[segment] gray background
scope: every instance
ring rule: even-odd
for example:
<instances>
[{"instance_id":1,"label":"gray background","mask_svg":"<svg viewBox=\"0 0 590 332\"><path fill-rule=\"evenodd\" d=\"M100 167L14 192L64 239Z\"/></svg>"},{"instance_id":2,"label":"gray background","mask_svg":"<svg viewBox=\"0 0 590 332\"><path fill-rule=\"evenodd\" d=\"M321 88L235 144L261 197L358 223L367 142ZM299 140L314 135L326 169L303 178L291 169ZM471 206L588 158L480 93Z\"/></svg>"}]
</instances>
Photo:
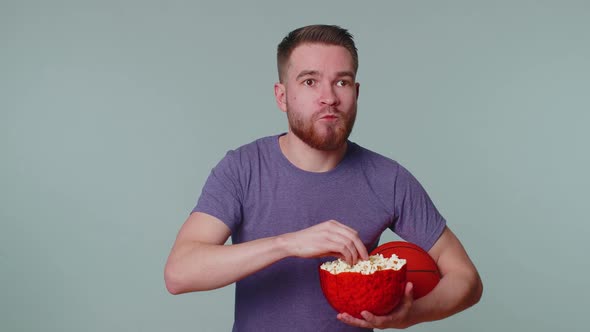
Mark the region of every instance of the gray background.
<instances>
[{"instance_id":1,"label":"gray background","mask_svg":"<svg viewBox=\"0 0 590 332\"><path fill-rule=\"evenodd\" d=\"M590 228L587 207L590 161L589 150L590 4L586 1L321 1L207 3L194 1L0 1L0 331L229 331L233 315L233 286L209 292L173 296L165 292L163 266L178 229L194 205L209 171L228 150L260 137L286 131L286 118L275 106L271 87L276 80L275 46L289 30L312 23L339 24L353 31L359 47L361 89L358 118L352 140L403 163L420 180L462 241L482 274L486 292L477 307L444 321L420 325L411 331L582 331L589 304L587 238ZM382 240L396 239L388 233Z\"/></svg>"}]
</instances>

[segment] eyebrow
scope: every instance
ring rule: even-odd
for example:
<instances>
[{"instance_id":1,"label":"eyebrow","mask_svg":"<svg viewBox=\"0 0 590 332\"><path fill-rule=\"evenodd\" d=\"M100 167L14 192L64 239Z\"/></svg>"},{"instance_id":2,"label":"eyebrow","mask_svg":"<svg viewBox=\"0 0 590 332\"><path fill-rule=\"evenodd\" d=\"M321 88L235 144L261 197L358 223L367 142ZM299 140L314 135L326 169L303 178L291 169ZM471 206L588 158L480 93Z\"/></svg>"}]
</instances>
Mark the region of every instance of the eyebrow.
<instances>
[{"instance_id":1,"label":"eyebrow","mask_svg":"<svg viewBox=\"0 0 590 332\"><path fill-rule=\"evenodd\" d=\"M319 71L315 70L303 70L297 75L296 80L298 80L303 77L308 76L320 76ZM340 71L342 72L337 72L336 76L339 77L343 77L347 76L353 79L355 78L355 74L351 71Z\"/></svg>"},{"instance_id":2,"label":"eyebrow","mask_svg":"<svg viewBox=\"0 0 590 332\"><path fill-rule=\"evenodd\" d=\"M355 79L355 76L354 72L350 71L342 71L337 73L337 77L343 77L347 76L353 79Z\"/></svg>"},{"instance_id":3,"label":"eyebrow","mask_svg":"<svg viewBox=\"0 0 590 332\"><path fill-rule=\"evenodd\" d=\"M306 76L318 76L319 74L320 73L316 70L303 70L297 75L296 80L298 80L303 77Z\"/></svg>"}]
</instances>

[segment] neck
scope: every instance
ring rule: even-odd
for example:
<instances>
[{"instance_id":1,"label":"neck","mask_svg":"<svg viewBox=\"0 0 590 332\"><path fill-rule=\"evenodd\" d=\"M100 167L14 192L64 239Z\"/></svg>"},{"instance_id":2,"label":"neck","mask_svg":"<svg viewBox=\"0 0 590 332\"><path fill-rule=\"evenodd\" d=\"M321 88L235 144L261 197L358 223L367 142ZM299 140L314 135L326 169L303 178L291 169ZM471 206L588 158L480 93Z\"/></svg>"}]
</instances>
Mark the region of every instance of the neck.
<instances>
[{"instance_id":1,"label":"neck","mask_svg":"<svg viewBox=\"0 0 590 332\"><path fill-rule=\"evenodd\" d=\"M343 158L347 150L347 142L337 149L332 151L326 151L314 149L302 141L291 132L286 133L288 134L279 137L279 145L282 152L291 163L302 170L310 172L326 172L331 170L336 167Z\"/></svg>"}]
</instances>

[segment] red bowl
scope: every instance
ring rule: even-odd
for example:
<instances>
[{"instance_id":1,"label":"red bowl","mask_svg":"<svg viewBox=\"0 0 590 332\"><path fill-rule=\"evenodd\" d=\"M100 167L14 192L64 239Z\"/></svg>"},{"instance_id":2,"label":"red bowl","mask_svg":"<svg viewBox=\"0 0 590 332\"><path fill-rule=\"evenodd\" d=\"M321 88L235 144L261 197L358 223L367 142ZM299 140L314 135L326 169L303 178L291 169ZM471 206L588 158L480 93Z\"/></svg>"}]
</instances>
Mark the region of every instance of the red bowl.
<instances>
[{"instance_id":1,"label":"red bowl","mask_svg":"<svg viewBox=\"0 0 590 332\"><path fill-rule=\"evenodd\" d=\"M362 318L360 313L365 310L377 315L385 315L389 313L399 304L403 297L406 283L406 267L405 265L399 270L382 270L369 275L365 275L355 272L344 272L337 274L333 274L320 268L320 282L323 293L330 305L339 313L347 313L357 318Z\"/></svg>"}]
</instances>

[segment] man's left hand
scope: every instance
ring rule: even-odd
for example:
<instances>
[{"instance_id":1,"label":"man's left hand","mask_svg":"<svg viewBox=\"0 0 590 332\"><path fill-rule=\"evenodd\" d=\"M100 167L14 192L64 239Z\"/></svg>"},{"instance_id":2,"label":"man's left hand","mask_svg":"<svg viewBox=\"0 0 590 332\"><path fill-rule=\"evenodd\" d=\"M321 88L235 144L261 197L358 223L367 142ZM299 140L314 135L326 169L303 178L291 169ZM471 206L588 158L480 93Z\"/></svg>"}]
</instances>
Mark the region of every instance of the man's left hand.
<instances>
[{"instance_id":1,"label":"man's left hand","mask_svg":"<svg viewBox=\"0 0 590 332\"><path fill-rule=\"evenodd\" d=\"M364 319L358 319L346 313L338 313L337 318L346 324L357 327L381 329L390 328L404 329L412 325L408 320L408 315L413 304L413 285L409 281L406 285L404 297L399 305L389 314L385 316L377 316L367 311L360 312Z\"/></svg>"}]
</instances>

